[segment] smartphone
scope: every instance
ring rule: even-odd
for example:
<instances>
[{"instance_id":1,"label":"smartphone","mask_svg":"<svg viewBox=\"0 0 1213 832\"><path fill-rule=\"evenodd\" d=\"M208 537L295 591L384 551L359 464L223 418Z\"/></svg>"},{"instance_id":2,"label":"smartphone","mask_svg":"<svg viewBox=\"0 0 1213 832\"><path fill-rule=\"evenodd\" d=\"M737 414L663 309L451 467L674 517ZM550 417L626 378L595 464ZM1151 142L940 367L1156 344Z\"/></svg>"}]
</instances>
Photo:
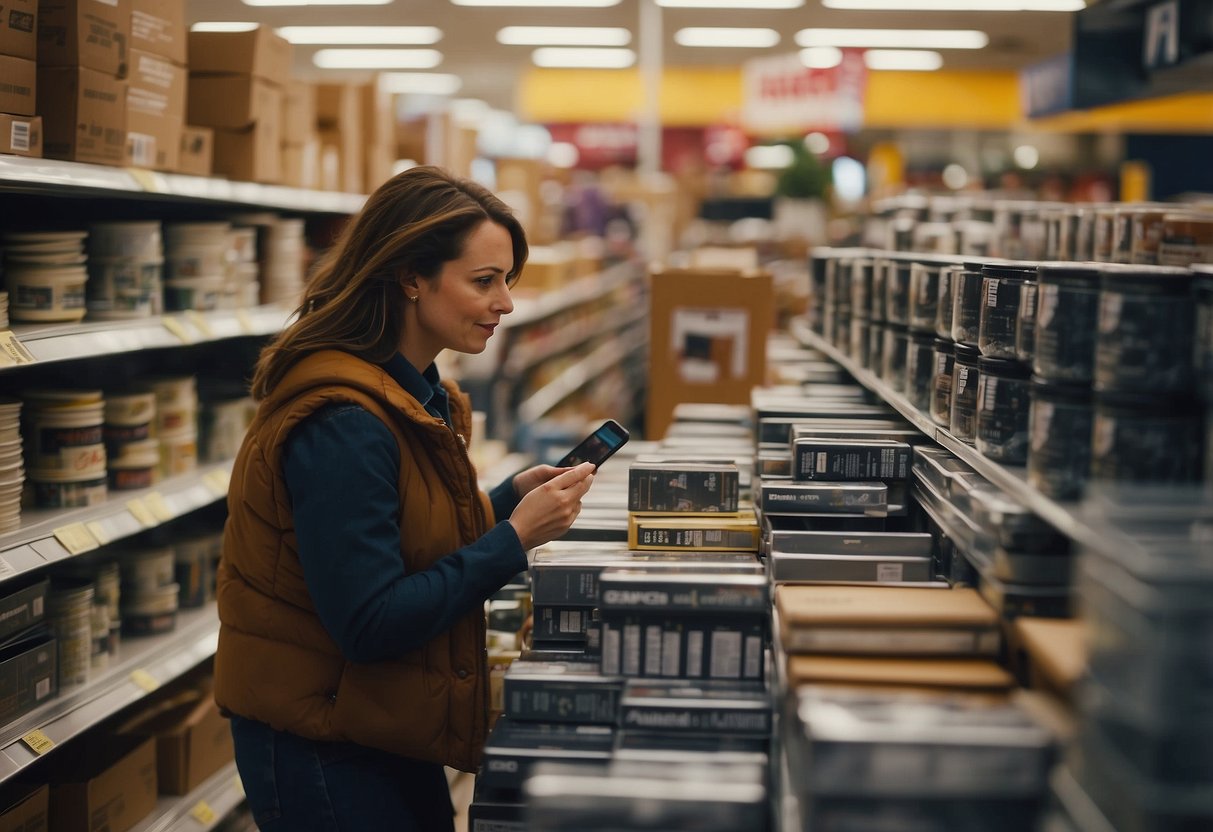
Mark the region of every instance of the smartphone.
<instances>
[{"instance_id":1,"label":"smartphone","mask_svg":"<svg viewBox=\"0 0 1213 832\"><path fill-rule=\"evenodd\" d=\"M575 466L583 462L592 462L595 466L595 470L629 440L629 432L614 420L608 420L556 463L556 467L568 467Z\"/></svg>"}]
</instances>

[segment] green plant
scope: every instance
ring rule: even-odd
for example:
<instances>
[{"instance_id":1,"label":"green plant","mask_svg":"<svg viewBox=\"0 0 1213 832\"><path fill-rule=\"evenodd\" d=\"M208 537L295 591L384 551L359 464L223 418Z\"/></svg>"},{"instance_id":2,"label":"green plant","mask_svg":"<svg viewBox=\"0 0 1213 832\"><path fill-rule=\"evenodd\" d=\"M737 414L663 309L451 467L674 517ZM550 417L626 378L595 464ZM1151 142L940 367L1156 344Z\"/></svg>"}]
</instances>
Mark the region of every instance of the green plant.
<instances>
[{"instance_id":1,"label":"green plant","mask_svg":"<svg viewBox=\"0 0 1213 832\"><path fill-rule=\"evenodd\" d=\"M779 173L775 187L775 195L792 198L824 198L831 181L830 170L820 163L816 155L809 151L802 142L787 142L793 153L793 162Z\"/></svg>"}]
</instances>

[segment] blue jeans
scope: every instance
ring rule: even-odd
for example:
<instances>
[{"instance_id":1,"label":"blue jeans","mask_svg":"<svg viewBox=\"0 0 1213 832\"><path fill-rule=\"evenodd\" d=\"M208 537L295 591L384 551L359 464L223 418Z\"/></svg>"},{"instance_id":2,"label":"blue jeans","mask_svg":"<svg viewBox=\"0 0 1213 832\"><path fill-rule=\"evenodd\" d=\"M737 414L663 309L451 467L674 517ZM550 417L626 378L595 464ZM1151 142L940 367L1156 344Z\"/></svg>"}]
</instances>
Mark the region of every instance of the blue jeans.
<instances>
[{"instance_id":1,"label":"blue jeans","mask_svg":"<svg viewBox=\"0 0 1213 832\"><path fill-rule=\"evenodd\" d=\"M233 715L231 723L237 765L254 819L263 832L453 832L453 809L443 766L417 761L351 743L314 741L274 729L263 723Z\"/></svg>"}]
</instances>

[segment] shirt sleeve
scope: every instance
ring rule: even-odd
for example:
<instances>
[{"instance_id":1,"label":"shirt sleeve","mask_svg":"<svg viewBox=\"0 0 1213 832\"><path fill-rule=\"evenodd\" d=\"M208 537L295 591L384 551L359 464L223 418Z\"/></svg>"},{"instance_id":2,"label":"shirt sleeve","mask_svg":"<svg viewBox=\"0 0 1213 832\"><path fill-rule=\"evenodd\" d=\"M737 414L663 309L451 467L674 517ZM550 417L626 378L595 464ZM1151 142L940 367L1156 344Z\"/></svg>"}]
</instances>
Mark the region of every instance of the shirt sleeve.
<instances>
[{"instance_id":1,"label":"shirt sleeve","mask_svg":"<svg viewBox=\"0 0 1213 832\"><path fill-rule=\"evenodd\" d=\"M508 519L520 501L515 492L512 475L499 484L489 492L490 501L494 512L495 519L499 521Z\"/></svg>"},{"instance_id":2,"label":"shirt sleeve","mask_svg":"<svg viewBox=\"0 0 1213 832\"><path fill-rule=\"evenodd\" d=\"M442 558L428 569L407 575L400 553L402 535L425 534L427 530L399 528L399 453L394 436L378 418L359 406L342 404L326 407L296 426L288 438L283 466L305 582L323 625L349 660L362 663L403 656L446 630L528 566L525 554L511 524L502 521L473 543Z\"/></svg>"}]
</instances>

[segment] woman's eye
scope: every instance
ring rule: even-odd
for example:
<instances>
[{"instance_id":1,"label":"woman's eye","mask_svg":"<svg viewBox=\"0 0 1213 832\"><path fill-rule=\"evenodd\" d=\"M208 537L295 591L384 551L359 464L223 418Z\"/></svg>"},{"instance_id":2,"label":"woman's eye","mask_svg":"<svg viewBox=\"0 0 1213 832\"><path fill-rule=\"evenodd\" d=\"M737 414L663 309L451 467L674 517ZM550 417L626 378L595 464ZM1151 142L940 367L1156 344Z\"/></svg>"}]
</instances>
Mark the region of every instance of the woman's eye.
<instances>
[{"instance_id":1,"label":"woman's eye","mask_svg":"<svg viewBox=\"0 0 1213 832\"><path fill-rule=\"evenodd\" d=\"M487 288L491 286L494 279L493 276L484 276L476 279L476 283L482 287Z\"/></svg>"}]
</instances>

